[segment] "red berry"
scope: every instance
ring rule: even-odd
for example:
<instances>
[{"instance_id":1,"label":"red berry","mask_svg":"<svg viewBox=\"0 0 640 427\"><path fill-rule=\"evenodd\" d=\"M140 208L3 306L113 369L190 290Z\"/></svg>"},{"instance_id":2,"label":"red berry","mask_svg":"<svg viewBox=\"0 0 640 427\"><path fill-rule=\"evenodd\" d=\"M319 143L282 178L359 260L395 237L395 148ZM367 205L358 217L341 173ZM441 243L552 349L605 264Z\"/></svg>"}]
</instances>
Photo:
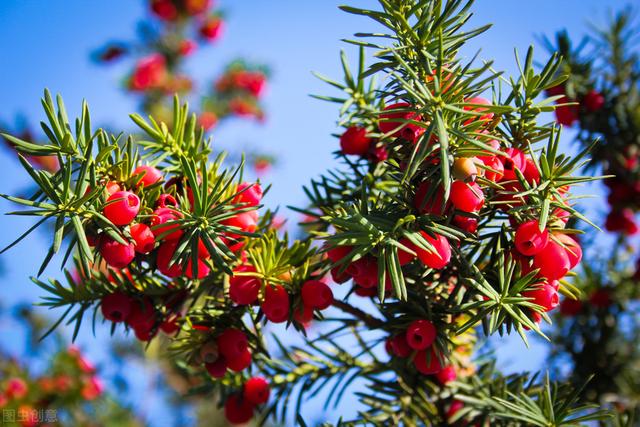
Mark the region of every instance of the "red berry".
<instances>
[{"instance_id":1,"label":"red berry","mask_svg":"<svg viewBox=\"0 0 640 427\"><path fill-rule=\"evenodd\" d=\"M243 352L237 357L232 359L227 359L228 368L235 372L240 372L250 366L252 360L251 353L248 349Z\"/></svg>"},{"instance_id":2,"label":"red berry","mask_svg":"<svg viewBox=\"0 0 640 427\"><path fill-rule=\"evenodd\" d=\"M224 356L219 356L217 360L211 363L205 363L205 368L210 375L214 378L222 378L226 373L228 367L226 359Z\"/></svg>"},{"instance_id":3,"label":"red berry","mask_svg":"<svg viewBox=\"0 0 640 427\"><path fill-rule=\"evenodd\" d=\"M179 54L183 56L188 56L192 54L196 49L197 47L197 43L192 40L188 39L184 39L180 41L178 48Z\"/></svg>"},{"instance_id":4,"label":"red berry","mask_svg":"<svg viewBox=\"0 0 640 427\"><path fill-rule=\"evenodd\" d=\"M525 158L525 168L523 172L523 176L528 183L532 185L537 185L540 181L540 172L537 167L534 161L529 158Z\"/></svg>"},{"instance_id":5,"label":"red berry","mask_svg":"<svg viewBox=\"0 0 640 427\"><path fill-rule=\"evenodd\" d=\"M549 231L545 228L540 232L538 220L531 220L521 224L517 229L515 235L514 242L517 249L521 254L528 256L532 256L541 252L547 245L549 241Z\"/></svg>"},{"instance_id":6,"label":"red berry","mask_svg":"<svg viewBox=\"0 0 640 427\"><path fill-rule=\"evenodd\" d=\"M178 11L174 4L173 4L171 0L151 0L151 9L153 13L161 19L167 21L171 21L175 20L178 16Z\"/></svg>"},{"instance_id":7,"label":"red berry","mask_svg":"<svg viewBox=\"0 0 640 427\"><path fill-rule=\"evenodd\" d=\"M397 335L391 339L391 347L394 353L397 357L406 358L411 354L412 350L407 341L406 333L402 333Z\"/></svg>"},{"instance_id":8,"label":"red berry","mask_svg":"<svg viewBox=\"0 0 640 427\"><path fill-rule=\"evenodd\" d=\"M301 294L304 305L314 309L323 310L329 307L333 302L333 293L327 284L317 280L309 280L303 284Z\"/></svg>"},{"instance_id":9,"label":"red berry","mask_svg":"<svg viewBox=\"0 0 640 427\"><path fill-rule=\"evenodd\" d=\"M574 268L578 265L582 258L582 249L578 242L575 239L568 235L560 233L555 233L554 236L563 244L570 263L570 269Z\"/></svg>"},{"instance_id":10,"label":"red berry","mask_svg":"<svg viewBox=\"0 0 640 427\"><path fill-rule=\"evenodd\" d=\"M557 106L555 110L556 121L560 124L566 126L571 126L574 122L578 120L578 108L574 105L569 106ZM557 101L557 102L562 103L568 102L568 100L565 96L564 98Z\"/></svg>"},{"instance_id":11,"label":"red berry","mask_svg":"<svg viewBox=\"0 0 640 427\"><path fill-rule=\"evenodd\" d=\"M449 208L449 203L444 203L444 189L439 185L435 190L431 190L432 185L429 181L424 181L417 187L414 202L414 207L422 214L443 215Z\"/></svg>"},{"instance_id":12,"label":"red berry","mask_svg":"<svg viewBox=\"0 0 640 427\"><path fill-rule=\"evenodd\" d=\"M355 286L354 288L354 292L357 296L364 297L375 297L377 294L377 289L373 288L365 288L361 286Z\"/></svg>"},{"instance_id":13,"label":"red berry","mask_svg":"<svg viewBox=\"0 0 640 427\"><path fill-rule=\"evenodd\" d=\"M223 28L223 22L220 18L216 17L212 17L203 23L199 30L201 36L209 41L213 41L217 40L220 36Z\"/></svg>"},{"instance_id":14,"label":"red berry","mask_svg":"<svg viewBox=\"0 0 640 427\"><path fill-rule=\"evenodd\" d=\"M349 246L337 246L330 249L326 252L327 256L334 264L337 263L345 257L352 251L353 247Z\"/></svg>"},{"instance_id":15,"label":"red berry","mask_svg":"<svg viewBox=\"0 0 640 427\"><path fill-rule=\"evenodd\" d=\"M170 264L173 256L177 248L177 243L167 242L160 245L157 253L156 264L159 271L163 274L171 278L174 278L182 275L182 270L181 266L177 263Z\"/></svg>"},{"instance_id":16,"label":"red berry","mask_svg":"<svg viewBox=\"0 0 640 427\"><path fill-rule=\"evenodd\" d=\"M217 338L218 349L223 356L228 360L231 360L239 357L248 350L248 339L244 332L234 328L229 328L222 332Z\"/></svg>"},{"instance_id":17,"label":"red berry","mask_svg":"<svg viewBox=\"0 0 640 427\"><path fill-rule=\"evenodd\" d=\"M239 395L234 394L228 397L225 406L224 411L227 421L233 424L243 424L248 422L252 419L254 412L254 405L245 399L241 399Z\"/></svg>"},{"instance_id":18,"label":"red berry","mask_svg":"<svg viewBox=\"0 0 640 427\"><path fill-rule=\"evenodd\" d=\"M403 266L413 261L417 257L401 248L398 248L398 256L400 265ZM398 242L409 249L413 250L413 245L408 239L404 238Z\"/></svg>"},{"instance_id":19,"label":"red berry","mask_svg":"<svg viewBox=\"0 0 640 427\"><path fill-rule=\"evenodd\" d=\"M100 241L99 248L99 252L108 265L114 268L123 268L132 262L135 257L135 249L133 243L122 244L112 239L104 234Z\"/></svg>"},{"instance_id":20,"label":"red berry","mask_svg":"<svg viewBox=\"0 0 640 427\"><path fill-rule=\"evenodd\" d=\"M443 369L442 365L434 348L432 347L425 350L418 351L414 357L413 361L414 365L419 372L426 375L431 375L435 374L439 372Z\"/></svg>"},{"instance_id":21,"label":"red berry","mask_svg":"<svg viewBox=\"0 0 640 427\"><path fill-rule=\"evenodd\" d=\"M639 228L635 221L634 215L632 210L628 208L620 210L612 210L606 218L605 227L608 231L615 232L621 232L627 235L633 235L638 232Z\"/></svg>"},{"instance_id":22,"label":"red berry","mask_svg":"<svg viewBox=\"0 0 640 427\"><path fill-rule=\"evenodd\" d=\"M140 301L132 301L129 314L125 320L127 324L137 331L150 331L155 326L156 320L156 312L154 306L148 298L145 298Z\"/></svg>"},{"instance_id":23,"label":"red berry","mask_svg":"<svg viewBox=\"0 0 640 427\"><path fill-rule=\"evenodd\" d=\"M243 182L238 185L237 190L237 194L231 203L238 204L242 204L245 206L249 206L254 207L259 205L261 200L263 196L263 192L260 184L256 183L251 183Z\"/></svg>"},{"instance_id":24,"label":"red berry","mask_svg":"<svg viewBox=\"0 0 640 427\"><path fill-rule=\"evenodd\" d=\"M166 193L164 193L159 196L157 201L156 202L156 207L159 208L165 208L172 207L174 208L178 206L178 202L177 201L173 195Z\"/></svg>"},{"instance_id":25,"label":"red berry","mask_svg":"<svg viewBox=\"0 0 640 427\"><path fill-rule=\"evenodd\" d=\"M451 249L448 240L443 236L436 233L434 238L423 231L419 232L425 240L434 248L434 251L422 249L416 246L413 248L421 262L428 267L435 269L441 269L449 264L451 257Z\"/></svg>"},{"instance_id":26,"label":"red berry","mask_svg":"<svg viewBox=\"0 0 640 427\"><path fill-rule=\"evenodd\" d=\"M574 316L578 314L582 311L583 303L579 300L575 300L571 298L564 298L560 304L559 310L562 315L570 317L570 316Z\"/></svg>"},{"instance_id":27,"label":"red berry","mask_svg":"<svg viewBox=\"0 0 640 427\"><path fill-rule=\"evenodd\" d=\"M454 207L459 210L465 212L476 212L480 210L484 204L484 196L482 190L477 183L466 183L462 181L454 181L451 186L451 191L450 200Z\"/></svg>"},{"instance_id":28,"label":"red berry","mask_svg":"<svg viewBox=\"0 0 640 427\"><path fill-rule=\"evenodd\" d=\"M135 176L137 185L142 185L147 187L152 185L162 180L163 176L159 170L154 167L146 165L141 165L136 168L133 172L133 176Z\"/></svg>"},{"instance_id":29,"label":"red berry","mask_svg":"<svg viewBox=\"0 0 640 427\"><path fill-rule=\"evenodd\" d=\"M608 308L612 303L611 292L607 289L601 288L595 290L590 296L589 300L592 305L597 308Z\"/></svg>"},{"instance_id":30,"label":"red berry","mask_svg":"<svg viewBox=\"0 0 640 427\"><path fill-rule=\"evenodd\" d=\"M458 412L464 408L464 403L461 401L457 400L453 400L446 413L447 420L448 419L450 419L454 417L457 413Z\"/></svg>"},{"instance_id":31,"label":"red berry","mask_svg":"<svg viewBox=\"0 0 640 427\"><path fill-rule=\"evenodd\" d=\"M347 282L351 277L346 271L340 272L341 268L339 267L335 267L331 269L331 277L334 282L338 284L341 284Z\"/></svg>"},{"instance_id":32,"label":"red berry","mask_svg":"<svg viewBox=\"0 0 640 427\"><path fill-rule=\"evenodd\" d=\"M167 224L167 223L179 220L182 216L180 213L170 208L159 208L155 210L151 220L152 231L157 239L158 238L168 241L177 241L182 237L183 232L180 228L180 224L176 223Z\"/></svg>"},{"instance_id":33,"label":"red berry","mask_svg":"<svg viewBox=\"0 0 640 427\"><path fill-rule=\"evenodd\" d=\"M229 295L231 300L238 305L248 305L252 304L257 300L261 284L259 280L255 277L247 276L235 275L230 278ZM233 271L236 272L255 272L255 268L253 266L241 265Z\"/></svg>"},{"instance_id":34,"label":"red berry","mask_svg":"<svg viewBox=\"0 0 640 427\"><path fill-rule=\"evenodd\" d=\"M553 309L558 305L559 301L558 293L554 286L550 284L545 283L543 284L536 284L529 290L522 292L522 297L531 298L533 303L538 305L544 308L544 311L549 311Z\"/></svg>"},{"instance_id":35,"label":"red berry","mask_svg":"<svg viewBox=\"0 0 640 427\"><path fill-rule=\"evenodd\" d=\"M314 313L312 308L302 304L293 310L293 316L294 320L303 325L310 323L313 319L313 315Z\"/></svg>"},{"instance_id":36,"label":"red berry","mask_svg":"<svg viewBox=\"0 0 640 427\"><path fill-rule=\"evenodd\" d=\"M211 7L211 0L184 0L183 3L186 10L188 14L192 15L197 15L203 13Z\"/></svg>"},{"instance_id":37,"label":"red berry","mask_svg":"<svg viewBox=\"0 0 640 427\"><path fill-rule=\"evenodd\" d=\"M421 117L417 112L411 111L405 111L411 109L410 104L402 102L387 106L384 110L385 112L380 115L379 129L381 133L388 134L392 137L401 137L406 140L412 142L416 142L419 136L425 132L425 128L413 123L408 123L408 121L421 121ZM398 110L406 110L404 111L396 111Z\"/></svg>"},{"instance_id":38,"label":"red berry","mask_svg":"<svg viewBox=\"0 0 640 427\"><path fill-rule=\"evenodd\" d=\"M476 233L478 226L478 221L477 219L460 215L457 215L453 217L452 223L457 227L466 232L471 233Z\"/></svg>"},{"instance_id":39,"label":"red berry","mask_svg":"<svg viewBox=\"0 0 640 427\"><path fill-rule=\"evenodd\" d=\"M515 169L521 170L519 171L524 174L527 165L525 156L523 152L518 149L514 148L510 148L504 151L508 155L505 157L500 155L500 160L502 161L504 173L503 174L502 181L506 181L517 180Z\"/></svg>"},{"instance_id":40,"label":"red berry","mask_svg":"<svg viewBox=\"0 0 640 427\"><path fill-rule=\"evenodd\" d=\"M347 268L347 272L352 276L355 283L364 288L375 288L378 284L378 266L377 259L371 255L366 255L353 263Z\"/></svg>"},{"instance_id":41,"label":"red berry","mask_svg":"<svg viewBox=\"0 0 640 427\"><path fill-rule=\"evenodd\" d=\"M197 264L194 275L193 263L190 257L184 270L184 274L190 279L202 279L209 275L210 269L206 263L206 262L199 258L197 260Z\"/></svg>"},{"instance_id":42,"label":"red berry","mask_svg":"<svg viewBox=\"0 0 640 427\"><path fill-rule=\"evenodd\" d=\"M150 228L146 225L141 223L137 223L130 226L130 233L135 243L135 251L139 253L145 254L149 252L154 249L155 243L155 237L153 233Z\"/></svg>"},{"instance_id":43,"label":"red berry","mask_svg":"<svg viewBox=\"0 0 640 427\"><path fill-rule=\"evenodd\" d=\"M240 213L221 221L221 224L231 227L236 227L243 232L247 232L251 233L255 231L257 227L258 216L258 212L254 210ZM236 237L240 238L242 236L231 233L232 237Z\"/></svg>"},{"instance_id":44,"label":"red berry","mask_svg":"<svg viewBox=\"0 0 640 427\"><path fill-rule=\"evenodd\" d=\"M109 294L104 296L101 301L101 310L103 315L106 319L115 323L124 321L130 314L132 307L132 302L129 296L120 292L114 292L113 294Z\"/></svg>"},{"instance_id":45,"label":"red berry","mask_svg":"<svg viewBox=\"0 0 640 427\"><path fill-rule=\"evenodd\" d=\"M19 400L26 396L28 392L28 388L27 384L24 380L20 378L16 377L9 379L6 385L5 393L7 397L12 400L14 399Z\"/></svg>"},{"instance_id":46,"label":"red berry","mask_svg":"<svg viewBox=\"0 0 640 427\"><path fill-rule=\"evenodd\" d=\"M492 156L484 156L479 158L483 162L486 167L484 170L484 177L488 180L493 182L497 182L503 179L504 173L504 166L502 161L500 157L494 155Z\"/></svg>"},{"instance_id":47,"label":"red berry","mask_svg":"<svg viewBox=\"0 0 640 427\"><path fill-rule=\"evenodd\" d=\"M341 151L345 154L350 155L365 155L368 153L371 143L371 138L367 137L367 131L365 128L358 126L353 126L349 128L341 135L340 140Z\"/></svg>"},{"instance_id":48,"label":"red berry","mask_svg":"<svg viewBox=\"0 0 640 427\"><path fill-rule=\"evenodd\" d=\"M589 112L596 112L602 109L605 103L605 99L601 93L594 89L592 89L583 97L582 103Z\"/></svg>"},{"instance_id":49,"label":"red berry","mask_svg":"<svg viewBox=\"0 0 640 427\"><path fill-rule=\"evenodd\" d=\"M252 377L244 384L243 393L244 399L253 404L258 405L266 403L269 399L270 392L270 388L268 382L264 378L260 377Z\"/></svg>"},{"instance_id":50,"label":"red berry","mask_svg":"<svg viewBox=\"0 0 640 427\"><path fill-rule=\"evenodd\" d=\"M475 116L475 115L471 118L467 119L464 123L465 126L470 124L477 120L484 122L489 121L493 119L494 113L490 112L479 116ZM484 98L480 97L473 97L471 98L465 99L465 103L477 104L488 105L492 105L490 101ZM487 110L486 108L474 106L464 106L463 109L469 111L477 112L480 113Z\"/></svg>"},{"instance_id":51,"label":"red berry","mask_svg":"<svg viewBox=\"0 0 640 427\"><path fill-rule=\"evenodd\" d=\"M132 222L137 215L140 209L140 201L137 195L128 191L119 191L114 193L107 199L107 203L103 209L103 213L114 225L126 225Z\"/></svg>"},{"instance_id":52,"label":"red berry","mask_svg":"<svg viewBox=\"0 0 640 427\"><path fill-rule=\"evenodd\" d=\"M261 307L267 319L274 323L281 323L287 321L289 317L290 306L289 305L289 295L284 287L280 285L272 285L268 284L265 289L264 301L261 303Z\"/></svg>"},{"instance_id":53,"label":"red berry","mask_svg":"<svg viewBox=\"0 0 640 427\"><path fill-rule=\"evenodd\" d=\"M160 324L160 328L164 333L168 335L172 335L180 329L179 318L180 320L180 315L174 315L167 318Z\"/></svg>"},{"instance_id":54,"label":"red berry","mask_svg":"<svg viewBox=\"0 0 640 427\"><path fill-rule=\"evenodd\" d=\"M415 350L424 350L432 345L436 338L437 332L435 327L431 321L427 320L416 320L410 324L406 331L406 339L409 346Z\"/></svg>"},{"instance_id":55,"label":"red berry","mask_svg":"<svg viewBox=\"0 0 640 427\"><path fill-rule=\"evenodd\" d=\"M441 384L444 385L448 384L450 382L454 381L457 377L456 368L452 365L447 365L439 372L435 374L436 377Z\"/></svg>"},{"instance_id":56,"label":"red berry","mask_svg":"<svg viewBox=\"0 0 640 427\"><path fill-rule=\"evenodd\" d=\"M554 280L558 280L565 276L570 271L570 261L564 248L554 241L550 240L543 250L535 255L533 259L533 267L540 270L538 275L546 278L550 281Z\"/></svg>"}]
</instances>

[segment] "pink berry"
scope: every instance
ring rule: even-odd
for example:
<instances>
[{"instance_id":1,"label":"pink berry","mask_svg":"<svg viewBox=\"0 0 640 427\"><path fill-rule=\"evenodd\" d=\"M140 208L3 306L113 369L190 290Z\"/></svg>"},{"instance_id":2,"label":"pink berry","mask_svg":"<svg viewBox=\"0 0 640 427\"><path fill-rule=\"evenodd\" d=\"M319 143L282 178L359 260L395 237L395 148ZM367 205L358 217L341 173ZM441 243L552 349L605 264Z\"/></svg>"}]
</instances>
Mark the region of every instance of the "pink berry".
<instances>
[{"instance_id":1,"label":"pink berry","mask_svg":"<svg viewBox=\"0 0 640 427\"><path fill-rule=\"evenodd\" d=\"M137 195L128 191L117 191L110 196L107 200L107 203L103 209L103 213L107 219L116 225L126 225L132 222L137 215L140 209L140 201Z\"/></svg>"},{"instance_id":2,"label":"pink berry","mask_svg":"<svg viewBox=\"0 0 640 427\"><path fill-rule=\"evenodd\" d=\"M263 192L261 186L257 183L253 183L243 182L238 185L237 190L237 195L232 202L236 204L241 204L244 206L249 206L254 207L259 205L263 196Z\"/></svg>"},{"instance_id":3,"label":"pink berry","mask_svg":"<svg viewBox=\"0 0 640 427\"><path fill-rule=\"evenodd\" d=\"M136 168L133 172L133 176L135 176L137 185L141 185L147 187L159 182L163 179L163 175L159 170L154 167L146 165L141 165Z\"/></svg>"}]
</instances>

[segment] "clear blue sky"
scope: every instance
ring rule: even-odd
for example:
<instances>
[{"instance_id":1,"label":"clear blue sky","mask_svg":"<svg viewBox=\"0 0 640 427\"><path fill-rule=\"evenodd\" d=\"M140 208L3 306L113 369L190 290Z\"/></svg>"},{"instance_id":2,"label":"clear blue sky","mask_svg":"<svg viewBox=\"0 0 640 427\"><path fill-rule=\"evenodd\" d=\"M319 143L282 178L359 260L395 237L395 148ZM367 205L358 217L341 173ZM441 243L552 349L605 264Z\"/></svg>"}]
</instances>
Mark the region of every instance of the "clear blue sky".
<instances>
[{"instance_id":1,"label":"clear blue sky","mask_svg":"<svg viewBox=\"0 0 640 427\"><path fill-rule=\"evenodd\" d=\"M329 135L335 131L336 110L334 106L309 98L309 93L326 93L330 89L311 75L312 69L333 77L340 77L338 51L345 46L338 41L356 32L378 29L366 19L342 13L336 7L344 1L225 0L220 2L227 13L228 23L223 39L217 46L198 53L189 64L189 69L201 82L217 74L225 63L239 56L269 64L274 74L266 100L268 119L265 125L230 123L214 135L214 146L230 147L258 146L279 156L280 166L267 178L275 184L268 200L271 206L304 203L301 185L333 165L331 154L338 142ZM136 101L117 88L124 67L105 68L89 63L88 52L110 39L132 39L135 35L135 24L145 13L143 0L2 0L0 8L0 121L12 121L18 113L26 115L34 123L42 118L39 99L45 86L64 95L70 114L75 114L82 98L86 98L91 106L94 122L129 128L128 113L135 110ZM469 55L482 48L482 57L495 59L495 67L514 74L513 48L518 48L523 53L539 34L553 35L558 29L568 28L573 35L583 35L587 21L603 23L608 11L620 9L627 3L621 0L545 0L529 1L507 0L478 0L473 9L475 13L471 26L494 22L494 27L464 51ZM35 272L46 249L44 241L36 236L0 258L5 270L0 287L0 300L8 303L19 300L33 301L40 292L27 280L27 276ZM26 187L26 176L12 157L3 151L0 155L0 193L14 193ZM500 350L501 360L513 368L530 369L541 364L544 354L544 347L535 347L522 358L523 351L514 356L512 350L523 348L518 341L509 340ZM31 221L0 217L0 246L9 243ZM349 5L373 6L375 1L351 0ZM8 336L9 325L0 325L0 340ZM11 206L0 201L0 210L5 213ZM81 341L88 347L92 340L87 334ZM538 46L538 58L545 59L546 53ZM19 352L22 347L16 344L14 351ZM99 358L99 349L93 352Z\"/></svg>"}]
</instances>

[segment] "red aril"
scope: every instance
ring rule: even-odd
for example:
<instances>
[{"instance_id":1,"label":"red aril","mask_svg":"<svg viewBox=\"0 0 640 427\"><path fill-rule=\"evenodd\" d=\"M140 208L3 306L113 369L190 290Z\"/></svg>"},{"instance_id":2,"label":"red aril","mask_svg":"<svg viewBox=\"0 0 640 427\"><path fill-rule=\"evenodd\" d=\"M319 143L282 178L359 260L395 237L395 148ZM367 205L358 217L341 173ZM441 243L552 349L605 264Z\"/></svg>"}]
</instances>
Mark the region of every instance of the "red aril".
<instances>
[{"instance_id":1,"label":"red aril","mask_svg":"<svg viewBox=\"0 0 640 427\"><path fill-rule=\"evenodd\" d=\"M451 250L449 242L444 236L437 234L433 237L421 230L420 233L425 240L433 247L434 251L420 248L416 246L412 248L416 252L418 257L424 265L434 269L441 269L449 264L451 256Z\"/></svg>"},{"instance_id":2,"label":"red aril","mask_svg":"<svg viewBox=\"0 0 640 427\"><path fill-rule=\"evenodd\" d=\"M327 284L317 280L309 280L303 284L301 294L304 305L314 309L323 310L329 307L333 302L333 293Z\"/></svg>"},{"instance_id":3,"label":"red aril","mask_svg":"<svg viewBox=\"0 0 640 427\"><path fill-rule=\"evenodd\" d=\"M421 350L416 353L413 360L414 365L419 372L426 375L432 375L440 372L443 368L437 353L433 347L432 347L425 350Z\"/></svg>"},{"instance_id":4,"label":"red aril","mask_svg":"<svg viewBox=\"0 0 640 427\"><path fill-rule=\"evenodd\" d=\"M372 141L371 138L367 137L367 131L364 127L356 126L349 127L341 136L340 141L341 150L344 154L351 155L358 155L363 156L368 154Z\"/></svg>"},{"instance_id":5,"label":"red aril","mask_svg":"<svg viewBox=\"0 0 640 427\"><path fill-rule=\"evenodd\" d=\"M266 403L269 399L270 392L270 388L268 382L264 378L260 377L252 377L244 384L243 391L244 399L253 404L258 405Z\"/></svg>"},{"instance_id":6,"label":"red aril","mask_svg":"<svg viewBox=\"0 0 640 427\"><path fill-rule=\"evenodd\" d=\"M230 299L237 304L242 305L250 305L257 301L260 288L260 282L258 278L249 276L235 275L235 274L230 278L229 293ZM245 265L241 265L234 270L234 272L255 272L255 268L253 266Z\"/></svg>"},{"instance_id":7,"label":"red aril","mask_svg":"<svg viewBox=\"0 0 640 427\"><path fill-rule=\"evenodd\" d=\"M133 172L133 174L136 178L136 185L141 185L147 187L159 182L163 179L163 175L159 170L154 167L146 165L141 165L136 168Z\"/></svg>"},{"instance_id":8,"label":"red aril","mask_svg":"<svg viewBox=\"0 0 640 427\"><path fill-rule=\"evenodd\" d=\"M531 298L533 303L538 305L544 308L544 311L549 311L553 309L558 305L559 301L558 293L554 286L547 283L535 284L528 290L522 292L522 297Z\"/></svg>"},{"instance_id":9,"label":"red aril","mask_svg":"<svg viewBox=\"0 0 640 427\"><path fill-rule=\"evenodd\" d=\"M264 300L261 304L262 310L268 320L274 323L282 323L287 321L289 317L290 306L289 295L285 288L283 286L276 284L266 284Z\"/></svg>"},{"instance_id":10,"label":"red aril","mask_svg":"<svg viewBox=\"0 0 640 427\"><path fill-rule=\"evenodd\" d=\"M243 206L247 206L254 207L259 205L263 196L263 192L261 187L259 183L253 183L243 182L238 185L237 189L237 193L236 197L232 201L232 203L237 204L242 204Z\"/></svg>"},{"instance_id":11,"label":"red aril","mask_svg":"<svg viewBox=\"0 0 640 427\"><path fill-rule=\"evenodd\" d=\"M230 424L243 424L249 422L252 418L255 410L254 405L245 399L242 399L240 395L235 394L228 397L225 403L224 411L225 417Z\"/></svg>"},{"instance_id":12,"label":"red aril","mask_svg":"<svg viewBox=\"0 0 640 427\"><path fill-rule=\"evenodd\" d=\"M181 219L182 215L177 211L170 208L159 208L155 210L151 220L151 228L156 238L168 241L177 241L182 237L183 232L180 228L180 224L173 222Z\"/></svg>"},{"instance_id":13,"label":"red aril","mask_svg":"<svg viewBox=\"0 0 640 427\"><path fill-rule=\"evenodd\" d=\"M104 317L110 321L116 323L124 321L129 315L131 311L132 303L131 298L127 295L121 292L114 292L114 293L106 295L101 299L101 310Z\"/></svg>"},{"instance_id":14,"label":"red aril","mask_svg":"<svg viewBox=\"0 0 640 427\"><path fill-rule=\"evenodd\" d=\"M564 247L570 262L570 269L574 268L578 265L582 258L582 248L576 240L570 236L562 233L554 233L554 237L559 240Z\"/></svg>"},{"instance_id":15,"label":"red aril","mask_svg":"<svg viewBox=\"0 0 640 427\"><path fill-rule=\"evenodd\" d=\"M158 249L156 260L156 265L159 271L163 274L171 278L174 278L182 275L182 270L181 266L177 263L170 264L173 256L177 248L177 243L170 242L166 242L161 244Z\"/></svg>"},{"instance_id":16,"label":"red aril","mask_svg":"<svg viewBox=\"0 0 640 427\"><path fill-rule=\"evenodd\" d=\"M565 276L570 271L570 262L567 254L564 248L559 244L551 239L541 252L536 254L533 259L533 264L534 268L540 269L538 275L542 277L546 278L550 281L554 280L558 280Z\"/></svg>"},{"instance_id":17,"label":"red aril","mask_svg":"<svg viewBox=\"0 0 640 427\"><path fill-rule=\"evenodd\" d=\"M114 224L120 226L129 224L135 219L140 209L140 201L137 195L128 191L117 191L110 196L107 200L107 204L103 207L103 213L106 218Z\"/></svg>"},{"instance_id":18,"label":"red aril","mask_svg":"<svg viewBox=\"0 0 640 427\"><path fill-rule=\"evenodd\" d=\"M424 133L425 128L413 123L407 121L421 121L421 115L414 111L406 111L411 109L410 104L403 102L394 104L390 105L385 108L383 113L380 114L379 129L381 133L388 134L392 137L400 137L411 142L416 142L419 136ZM403 111L396 111L398 110L405 110Z\"/></svg>"},{"instance_id":19,"label":"red aril","mask_svg":"<svg viewBox=\"0 0 640 427\"><path fill-rule=\"evenodd\" d=\"M144 254L148 253L154 249L155 245L155 237L153 233L150 228L146 225L141 223L137 223L130 226L130 232L131 236L135 243L135 251L139 253Z\"/></svg>"},{"instance_id":20,"label":"red aril","mask_svg":"<svg viewBox=\"0 0 640 427\"><path fill-rule=\"evenodd\" d=\"M479 211L484 206L484 195L481 189L477 183L466 183L462 181L454 181L451 185L450 201L457 210L470 213Z\"/></svg>"},{"instance_id":21,"label":"red aril","mask_svg":"<svg viewBox=\"0 0 640 427\"><path fill-rule=\"evenodd\" d=\"M108 265L114 268L123 268L130 264L135 257L135 249L133 243L123 244L112 239L107 235L103 235L99 243L99 251L102 257Z\"/></svg>"},{"instance_id":22,"label":"red aril","mask_svg":"<svg viewBox=\"0 0 640 427\"><path fill-rule=\"evenodd\" d=\"M428 320L416 320L410 324L406 331L406 340L409 346L414 350L423 350L431 346L435 340L437 333L436 329L432 322Z\"/></svg>"},{"instance_id":23,"label":"red aril","mask_svg":"<svg viewBox=\"0 0 640 427\"><path fill-rule=\"evenodd\" d=\"M528 256L532 256L538 254L545 248L549 241L549 231L545 228L540 232L538 220L530 220L519 225L515 233L514 242L517 250L522 254Z\"/></svg>"},{"instance_id":24,"label":"red aril","mask_svg":"<svg viewBox=\"0 0 640 427\"><path fill-rule=\"evenodd\" d=\"M221 354L228 360L234 359L239 357L248 350L248 340L245 333L235 328L229 328L222 332L217 338L218 349Z\"/></svg>"}]
</instances>

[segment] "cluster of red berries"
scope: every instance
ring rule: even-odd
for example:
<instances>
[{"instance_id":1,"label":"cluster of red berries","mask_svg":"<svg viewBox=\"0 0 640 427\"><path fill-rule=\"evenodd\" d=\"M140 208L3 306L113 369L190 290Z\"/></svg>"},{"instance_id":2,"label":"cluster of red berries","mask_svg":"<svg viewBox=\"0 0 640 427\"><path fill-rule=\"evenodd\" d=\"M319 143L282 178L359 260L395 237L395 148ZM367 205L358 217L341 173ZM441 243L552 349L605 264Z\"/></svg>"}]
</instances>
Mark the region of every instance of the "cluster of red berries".
<instances>
[{"instance_id":1,"label":"cluster of red berries","mask_svg":"<svg viewBox=\"0 0 640 427\"><path fill-rule=\"evenodd\" d=\"M559 85L547 90L548 96L562 96L555 102L558 104L572 103L577 102L577 105L561 105L555 108L556 121L560 124L566 126L571 126L580 119L581 114L591 114L596 113L604 107L605 103L605 98L601 93L594 89L588 91L578 99L572 99L567 96L565 85Z\"/></svg>"},{"instance_id":2,"label":"cluster of red berries","mask_svg":"<svg viewBox=\"0 0 640 427\"><path fill-rule=\"evenodd\" d=\"M558 305L559 299L558 293L559 281L580 262L582 255L582 250L578 242L569 235L557 232L551 233L546 227L541 230L537 220L529 220L517 226L514 238L515 251L513 252L514 258L519 261L522 276L536 270L535 277L539 280L527 290L521 293L523 297L530 298L532 302L542 307L546 311L550 311ZM536 312L531 312L532 318L538 323L542 317Z\"/></svg>"},{"instance_id":3,"label":"cluster of red berries","mask_svg":"<svg viewBox=\"0 0 640 427\"><path fill-rule=\"evenodd\" d=\"M614 302L614 297L611 290L607 288L596 288L589 293L586 300L567 298L565 298L561 301L559 309L560 314L566 317L571 317L579 315L586 307L590 306L596 309L608 309Z\"/></svg>"},{"instance_id":4,"label":"cluster of red berries","mask_svg":"<svg viewBox=\"0 0 640 427\"><path fill-rule=\"evenodd\" d=\"M410 358L417 371L426 375L433 375L441 372L444 368L440 361L438 352L433 345L437 336L437 331L434 325L430 320L414 320L407 328L405 332L400 333L387 340L386 345L387 351L393 356L405 359Z\"/></svg>"},{"instance_id":5,"label":"cluster of red berries","mask_svg":"<svg viewBox=\"0 0 640 427\"><path fill-rule=\"evenodd\" d=\"M199 356L207 372L214 378L222 378L226 373L228 369L235 372L240 372L249 367L252 361L252 356L247 335L241 330L234 328L228 328L223 331L216 337L207 341L200 349Z\"/></svg>"},{"instance_id":6,"label":"cluster of red berries","mask_svg":"<svg viewBox=\"0 0 640 427\"><path fill-rule=\"evenodd\" d=\"M213 86L213 95L205 98L203 102L203 110L199 117L199 123L207 130L213 127L221 117L225 117L229 115L254 118L261 121L265 118L259 103L265 92L267 80L267 76L265 72L257 68L253 68L240 61L236 61L229 66Z\"/></svg>"},{"instance_id":7,"label":"cluster of red berries","mask_svg":"<svg viewBox=\"0 0 640 427\"><path fill-rule=\"evenodd\" d=\"M270 395L270 387L268 382L262 377L252 377L246 381L241 392L227 397L225 404L224 411L227 421L233 424L244 424L251 420L257 406L267 403Z\"/></svg>"},{"instance_id":8,"label":"cluster of red berries","mask_svg":"<svg viewBox=\"0 0 640 427\"><path fill-rule=\"evenodd\" d=\"M52 361L52 369L48 370L46 375L34 378L29 377L26 372L22 375L10 375L0 380L0 409L12 409L24 414L18 421L24 426L32 426L39 425L43 420L38 417L38 410L44 410L43 406L52 401L53 396L59 401L63 400L70 402L92 401L101 396L104 388L101 381L97 376L95 367L82 355L77 347L72 346L68 350L57 352Z\"/></svg>"},{"instance_id":9,"label":"cluster of red berries","mask_svg":"<svg viewBox=\"0 0 640 427\"><path fill-rule=\"evenodd\" d=\"M636 234L640 229L636 221L634 211L640 207L637 201L640 200L640 181L637 181L632 184L623 179L615 177L607 179L604 182L610 191L607 200L611 209L605 220L605 228L609 231L624 234L628 236Z\"/></svg>"}]
</instances>

